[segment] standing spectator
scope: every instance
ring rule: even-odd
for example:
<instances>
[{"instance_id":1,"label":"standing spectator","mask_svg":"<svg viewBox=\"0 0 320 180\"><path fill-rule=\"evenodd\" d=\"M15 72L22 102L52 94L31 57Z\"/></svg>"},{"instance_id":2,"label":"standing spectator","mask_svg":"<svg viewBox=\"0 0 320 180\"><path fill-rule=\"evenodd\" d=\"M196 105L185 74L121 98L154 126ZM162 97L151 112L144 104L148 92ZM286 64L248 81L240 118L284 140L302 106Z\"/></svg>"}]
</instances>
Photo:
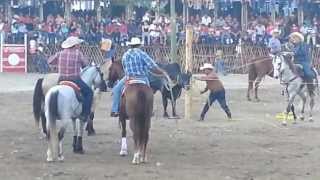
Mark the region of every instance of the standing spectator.
<instances>
[{"instance_id":1,"label":"standing spectator","mask_svg":"<svg viewBox=\"0 0 320 180\"><path fill-rule=\"evenodd\" d=\"M266 30L264 25L261 23L260 23L256 26L255 30L256 28L256 39L259 44L262 44L264 40L265 33L265 29Z\"/></svg>"},{"instance_id":2,"label":"standing spectator","mask_svg":"<svg viewBox=\"0 0 320 180\"><path fill-rule=\"evenodd\" d=\"M144 21L142 27L142 40L144 45L149 45L150 43L149 27L148 23L146 22L148 21Z\"/></svg>"}]
</instances>

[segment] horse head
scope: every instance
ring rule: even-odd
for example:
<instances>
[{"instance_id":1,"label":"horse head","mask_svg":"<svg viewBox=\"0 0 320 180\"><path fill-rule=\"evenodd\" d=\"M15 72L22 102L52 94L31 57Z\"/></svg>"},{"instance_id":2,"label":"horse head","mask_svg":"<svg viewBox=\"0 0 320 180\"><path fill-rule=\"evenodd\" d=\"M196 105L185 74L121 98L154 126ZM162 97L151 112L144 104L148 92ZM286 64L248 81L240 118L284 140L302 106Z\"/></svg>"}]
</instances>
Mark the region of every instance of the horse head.
<instances>
[{"instance_id":1,"label":"horse head","mask_svg":"<svg viewBox=\"0 0 320 180\"><path fill-rule=\"evenodd\" d=\"M100 91L105 92L107 91L107 86L105 81L104 80L104 75L101 71L100 67L95 65L91 65L84 68L81 73L81 77L83 80L89 87L94 86L95 89L97 89L97 87Z\"/></svg>"},{"instance_id":2,"label":"horse head","mask_svg":"<svg viewBox=\"0 0 320 180\"><path fill-rule=\"evenodd\" d=\"M189 90L191 85L191 83L192 73L188 71L187 73L181 73L180 76L179 74L177 78L178 84L186 90Z\"/></svg>"},{"instance_id":3,"label":"horse head","mask_svg":"<svg viewBox=\"0 0 320 180\"><path fill-rule=\"evenodd\" d=\"M294 75L296 74L296 70L295 66L293 62L293 56L292 52L283 52L278 58L274 58L273 62L274 72L274 76L277 80L277 78L284 79L291 78L292 74Z\"/></svg>"},{"instance_id":4,"label":"horse head","mask_svg":"<svg viewBox=\"0 0 320 180\"><path fill-rule=\"evenodd\" d=\"M112 88L116 82L116 81L120 79L124 76L124 72L123 67L121 63L122 62L117 61L113 61L109 69L108 80L108 87Z\"/></svg>"}]
</instances>

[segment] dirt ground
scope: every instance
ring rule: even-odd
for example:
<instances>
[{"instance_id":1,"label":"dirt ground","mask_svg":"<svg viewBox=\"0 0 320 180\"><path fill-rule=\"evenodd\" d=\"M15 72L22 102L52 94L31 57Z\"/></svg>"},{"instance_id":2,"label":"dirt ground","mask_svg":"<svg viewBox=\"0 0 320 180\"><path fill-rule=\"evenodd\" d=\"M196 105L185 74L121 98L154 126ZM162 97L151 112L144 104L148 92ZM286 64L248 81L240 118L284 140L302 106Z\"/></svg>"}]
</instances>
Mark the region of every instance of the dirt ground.
<instances>
[{"instance_id":1,"label":"dirt ground","mask_svg":"<svg viewBox=\"0 0 320 180\"><path fill-rule=\"evenodd\" d=\"M23 79L34 80L35 76L31 78L18 76L19 83L15 84L21 91L9 91L10 87L2 87L0 94L0 152L0 180L68 180L139 179L143 180L158 179L175 179L192 180L196 179L237 180L320 180L320 140L319 103L315 106L314 123L299 121L297 125L290 124L283 128L275 118L275 114L281 112L285 106L285 98L280 95L280 85L274 84L269 86L265 85L260 92L261 102L247 102L245 96L245 77L229 76L226 81L228 103L233 114L234 120L228 121L219 106L215 104L209 112L204 122L196 121L207 96L200 96L198 90L194 90L192 117L191 121L180 119L177 125L173 119L162 119L162 107L159 94L156 95L155 108L156 115L152 120L151 137L148 150L149 156L149 163L138 166L131 164L133 145L129 130L129 157L119 157L120 143L120 131L117 119L108 117L111 104L110 93L106 93L98 107L95 120L96 136L90 137L84 136L84 147L87 153L83 155L73 155L71 145L72 133L69 129L64 141L65 161L61 163L46 163L46 140L40 140L38 131L34 126L34 122L32 114L32 90L33 83L26 83ZM183 117L184 102L183 98L178 101L178 113ZM3 78L8 79L1 74L0 78L3 83ZM19 88L22 83L26 88Z\"/></svg>"}]
</instances>

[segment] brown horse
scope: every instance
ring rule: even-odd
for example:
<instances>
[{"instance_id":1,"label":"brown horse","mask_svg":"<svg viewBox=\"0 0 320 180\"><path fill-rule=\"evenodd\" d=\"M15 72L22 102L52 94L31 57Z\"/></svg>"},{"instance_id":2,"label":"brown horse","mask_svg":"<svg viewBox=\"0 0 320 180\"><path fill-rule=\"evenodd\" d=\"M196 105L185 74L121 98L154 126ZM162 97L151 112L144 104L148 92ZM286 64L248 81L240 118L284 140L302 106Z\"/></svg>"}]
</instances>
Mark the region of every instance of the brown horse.
<instances>
[{"instance_id":1,"label":"brown horse","mask_svg":"<svg viewBox=\"0 0 320 180\"><path fill-rule=\"evenodd\" d=\"M153 110L153 90L145 84L129 84L125 89L124 95L121 100L119 122L120 120L122 131L122 141L120 155L124 156L127 155L126 127L126 119L130 119L130 127L133 133L133 137L135 150L134 156L132 162L134 164L138 164L143 163L147 161L146 156L146 150L149 137L149 131L151 122L151 118Z\"/></svg>"},{"instance_id":2,"label":"brown horse","mask_svg":"<svg viewBox=\"0 0 320 180\"><path fill-rule=\"evenodd\" d=\"M273 77L273 67L272 58L267 56L268 57L264 57L253 59L250 62L248 68L249 73L248 74L248 86L247 97L248 101L251 101L250 94L253 88L253 84L256 84L254 85L255 91L255 100L258 101L259 101L258 94L258 88L260 83L262 79L266 75Z\"/></svg>"}]
</instances>

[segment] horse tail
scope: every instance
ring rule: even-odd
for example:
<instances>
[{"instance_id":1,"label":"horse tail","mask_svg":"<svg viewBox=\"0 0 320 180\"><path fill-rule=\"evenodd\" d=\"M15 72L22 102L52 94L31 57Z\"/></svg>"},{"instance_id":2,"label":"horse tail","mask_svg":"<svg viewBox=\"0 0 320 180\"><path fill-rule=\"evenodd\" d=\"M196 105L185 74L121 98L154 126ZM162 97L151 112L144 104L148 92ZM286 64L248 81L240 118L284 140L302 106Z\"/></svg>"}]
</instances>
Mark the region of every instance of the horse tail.
<instances>
[{"instance_id":1,"label":"horse tail","mask_svg":"<svg viewBox=\"0 0 320 180\"><path fill-rule=\"evenodd\" d=\"M48 109L47 110L48 117L46 118L48 119L47 124L47 129L49 130L48 134L49 134L48 138L49 142L49 146L51 146L52 153L53 157L57 157L58 155L58 135L57 131L56 122L58 118L58 99L59 91L55 91L50 93L46 103Z\"/></svg>"},{"instance_id":2,"label":"horse tail","mask_svg":"<svg viewBox=\"0 0 320 180\"><path fill-rule=\"evenodd\" d=\"M42 104L44 100L44 96L42 86L43 78L41 78L37 80L34 90L33 99L33 112L35 120L36 126L39 127L40 115L41 117L42 109Z\"/></svg>"},{"instance_id":3,"label":"horse tail","mask_svg":"<svg viewBox=\"0 0 320 180\"><path fill-rule=\"evenodd\" d=\"M138 139L140 146L146 145L146 144L148 140L148 133L150 125L150 121L151 113L153 112L149 112L148 109L150 109L150 105L152 106L153 105L148 103L148 97L146 92L142 90L139 90L137 93L137 98L139 101L140 106L137 106L136 116L135 118L136 124L136 128L138 132L136 135Z\"/></svg>"},{"instance_id":4,"label":"horse tail","mask_svg":"<svg viewBox=\"0 0 320 180\"><path fill-rule=\"evenodd\" d=\"M320 93L319 86L319 82L318 77L319 75L316 69L315 72L315 83L317 94L318 96Z\"/></svg>"}]
</instances>

